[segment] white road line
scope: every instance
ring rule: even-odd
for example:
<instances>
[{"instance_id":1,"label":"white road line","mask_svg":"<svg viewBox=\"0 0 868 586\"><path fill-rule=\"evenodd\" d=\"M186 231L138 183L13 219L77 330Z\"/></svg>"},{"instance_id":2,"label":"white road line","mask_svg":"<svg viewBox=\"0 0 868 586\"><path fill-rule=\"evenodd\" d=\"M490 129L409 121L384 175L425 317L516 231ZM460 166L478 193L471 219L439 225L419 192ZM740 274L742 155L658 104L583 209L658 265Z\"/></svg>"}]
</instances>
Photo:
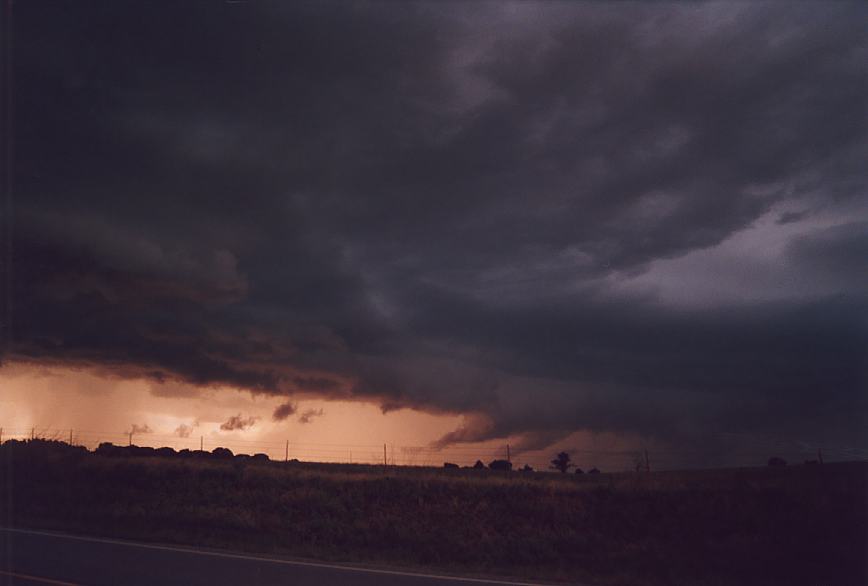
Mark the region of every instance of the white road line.
<instances>
[{"instance_id":1,"label":"white road line","mask_svg":"<svg viewBox=\"0 0 868 586\"><path fill-rule=\"evenodd\" d=\"M467 583L486 584L504 586L541 586L541 583L505 581L492 579L460 577L423 573L405 572L394 570L386 570L315 562L299 561L256 556L234 553L219 552L164 545L147 544L113 539L80 536L60 533L23 529L0 527L0 531L82 541L148 549L192 554L232 559L266 562L287 565L339 570L343 571L390 575L430 579L449 580Z\"/></svg>"}]
</instances>

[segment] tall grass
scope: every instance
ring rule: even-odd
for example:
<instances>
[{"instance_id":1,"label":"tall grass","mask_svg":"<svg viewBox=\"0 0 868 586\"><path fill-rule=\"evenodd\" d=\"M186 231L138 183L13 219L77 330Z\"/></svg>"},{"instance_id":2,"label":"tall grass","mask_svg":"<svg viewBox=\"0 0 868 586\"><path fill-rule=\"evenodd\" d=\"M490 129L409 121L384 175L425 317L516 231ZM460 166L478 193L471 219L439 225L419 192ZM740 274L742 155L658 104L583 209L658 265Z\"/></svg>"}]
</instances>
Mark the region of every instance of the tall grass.
<instances>
[{"instance_id":1,"label":"tall grass","mask_svg":"<svg viewBox=\"0 0 868 586\"><path fill-rule=\"evenodd\" d=\"M119 537L336 560L430 568L448 571L618 584L865 584L868 546L868 465L860 463L782 468L588 476L394 468L158 458L107 458L50 441L0 447L0 518L7 525L49 528Z\"/></svg>"}]
</instances>

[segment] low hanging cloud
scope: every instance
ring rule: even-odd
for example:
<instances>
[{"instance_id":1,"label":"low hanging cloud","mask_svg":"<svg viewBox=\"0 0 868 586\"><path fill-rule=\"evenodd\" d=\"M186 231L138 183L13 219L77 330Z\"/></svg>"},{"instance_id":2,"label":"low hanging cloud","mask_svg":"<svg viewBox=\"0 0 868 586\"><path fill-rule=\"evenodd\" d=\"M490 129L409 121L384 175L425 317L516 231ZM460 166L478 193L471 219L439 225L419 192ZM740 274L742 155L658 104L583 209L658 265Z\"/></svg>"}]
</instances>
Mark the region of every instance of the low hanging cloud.
<instances>
[{"instance_id":1,"label":"low hanging cloud","mask_svg":"<svg viewBox=\"0 0 868 586\"><path fill-rule=\"evenodd\" d=\"M306 410L299 416L298 421L303 424L311 423L314 418L320 417L324 415L324 412L322 408L318 409L310 409Z\"/></svg>"},{"instance_id":2,"label":"low hanging cloud","mask_svg":"<svg viewBox=\"0 0 868 586\"><path fill-rule=\"evenodd\" d=\"M132 424L126 434L134 434L132 435L141 434L147 434L152 433L152 430L148 424L141 424L143 425L136 424Z\"/></svg>"},{"instance_id":3,"label":"low hanging cloud","mask_svg":"<svg viewBox=\"0 0 868 586\"><path fill-rule=\"evenodd\" d=\"M32 0L18 7L13 25L20 80L16 85L15 264L11 344L0 360L87 368L151 381L159 396L185 396L216 384L280 397L275 421L296 415L290 396L374 402L386 411L404 408L465 415L467 424L440 439L443 445L519 435L538 446L578 430L638 435L704 447L703 437L730 430L861 446L868 421L868 292L864 281L868 208L865 3L561 3L361 4L351 11L318 3L249 2L225 12L194 3L88 5L52 19L48 1ZM256 422L237 416L222 425L239 430ZM166 28L162 16L170 9L179 26ZM140 40L158 39L146 54Z\"/></svg>"},{"instance_id":4,"label":"low hanging cloud","mask_svg":"<svg viewBox=\"0 0 868 586\"><path fill-rule=\"evenodd\" d=\"M274 411L272 417L274 421L281 421L285 420L289 417L297 412L297 407L294 403L290 402L286 402L278 406Z\"/></svg>"},{"instance_id":5,"label":"low hanging cloud","mask_svg":"<svg viewBox=\"0 0 868 586\"><path fill-rule=\"evenodd\" d=\"M195 428L199 427L198 421L190 425L182 423L174 430L174 434L182 438L189 438Z\"/></svg>"},{"instance_id":6,"label":"low hanging cloud","mask_svg":"<svg viewBox=\"0 0 868 586\"><path fill-rule=\"evenodd\" d=\"M245 418L239 414L229 417L229 419L220 425L220 429L224 431L245 430L255 425L260 418L257 416L250 416Z\"/></svg>"}]
</instances>

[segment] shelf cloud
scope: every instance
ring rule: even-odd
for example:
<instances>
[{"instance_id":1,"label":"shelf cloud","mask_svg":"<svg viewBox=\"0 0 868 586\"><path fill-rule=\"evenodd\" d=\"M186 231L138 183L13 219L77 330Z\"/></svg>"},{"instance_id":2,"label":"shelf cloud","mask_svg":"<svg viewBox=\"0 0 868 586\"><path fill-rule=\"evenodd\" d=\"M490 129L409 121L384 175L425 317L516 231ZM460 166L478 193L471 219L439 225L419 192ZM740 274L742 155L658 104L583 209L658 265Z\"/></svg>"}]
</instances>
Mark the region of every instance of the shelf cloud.
<instances>
[{"instance_id":1,"label":"shelf cloud","mask_svg":"<svg viewBox=\"0 0 868 586\"><path fill-rule=\"evenodd\" d=\"M733 431L863 446L868 404L868 175L863 157L868 150L866 8L863 3L405 3L265 2L239 3L25 3L15 7L15 143L11 347L2 361L90 368L185 388L221 385L287 398L272 416L281 422L296 413L290 398L321 397L467 415L466 425L441 439L443 445L517 435L536 446L579 430L626 433L674 441ZM256 422L237 415L220 429L245 429ZM305 411L299 422L323 414Z\"/></svg>"}]
</instances>

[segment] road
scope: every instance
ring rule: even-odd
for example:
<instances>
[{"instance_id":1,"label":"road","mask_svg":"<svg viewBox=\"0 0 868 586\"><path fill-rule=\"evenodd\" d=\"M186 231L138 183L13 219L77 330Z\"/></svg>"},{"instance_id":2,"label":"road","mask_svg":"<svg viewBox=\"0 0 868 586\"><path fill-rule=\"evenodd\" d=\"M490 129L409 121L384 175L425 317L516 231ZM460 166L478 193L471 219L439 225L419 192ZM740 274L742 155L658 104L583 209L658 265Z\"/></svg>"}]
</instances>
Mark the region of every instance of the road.
<instances>
[{"instance_id":1,"label":"road","mask_svg":"<svg viewBox=\"0 0 868 586\"><path fill-rule=\"evenodd\" d=\"M471 586L477 585L528 586L530 583L441 576L419 573L383 570L190 548L139 543L18 529L0 528L0 586L147 586L181 584L185 586L210 586L235 585L326 586L331 584L353 586Z\"/></svg>"}]
</instances>

